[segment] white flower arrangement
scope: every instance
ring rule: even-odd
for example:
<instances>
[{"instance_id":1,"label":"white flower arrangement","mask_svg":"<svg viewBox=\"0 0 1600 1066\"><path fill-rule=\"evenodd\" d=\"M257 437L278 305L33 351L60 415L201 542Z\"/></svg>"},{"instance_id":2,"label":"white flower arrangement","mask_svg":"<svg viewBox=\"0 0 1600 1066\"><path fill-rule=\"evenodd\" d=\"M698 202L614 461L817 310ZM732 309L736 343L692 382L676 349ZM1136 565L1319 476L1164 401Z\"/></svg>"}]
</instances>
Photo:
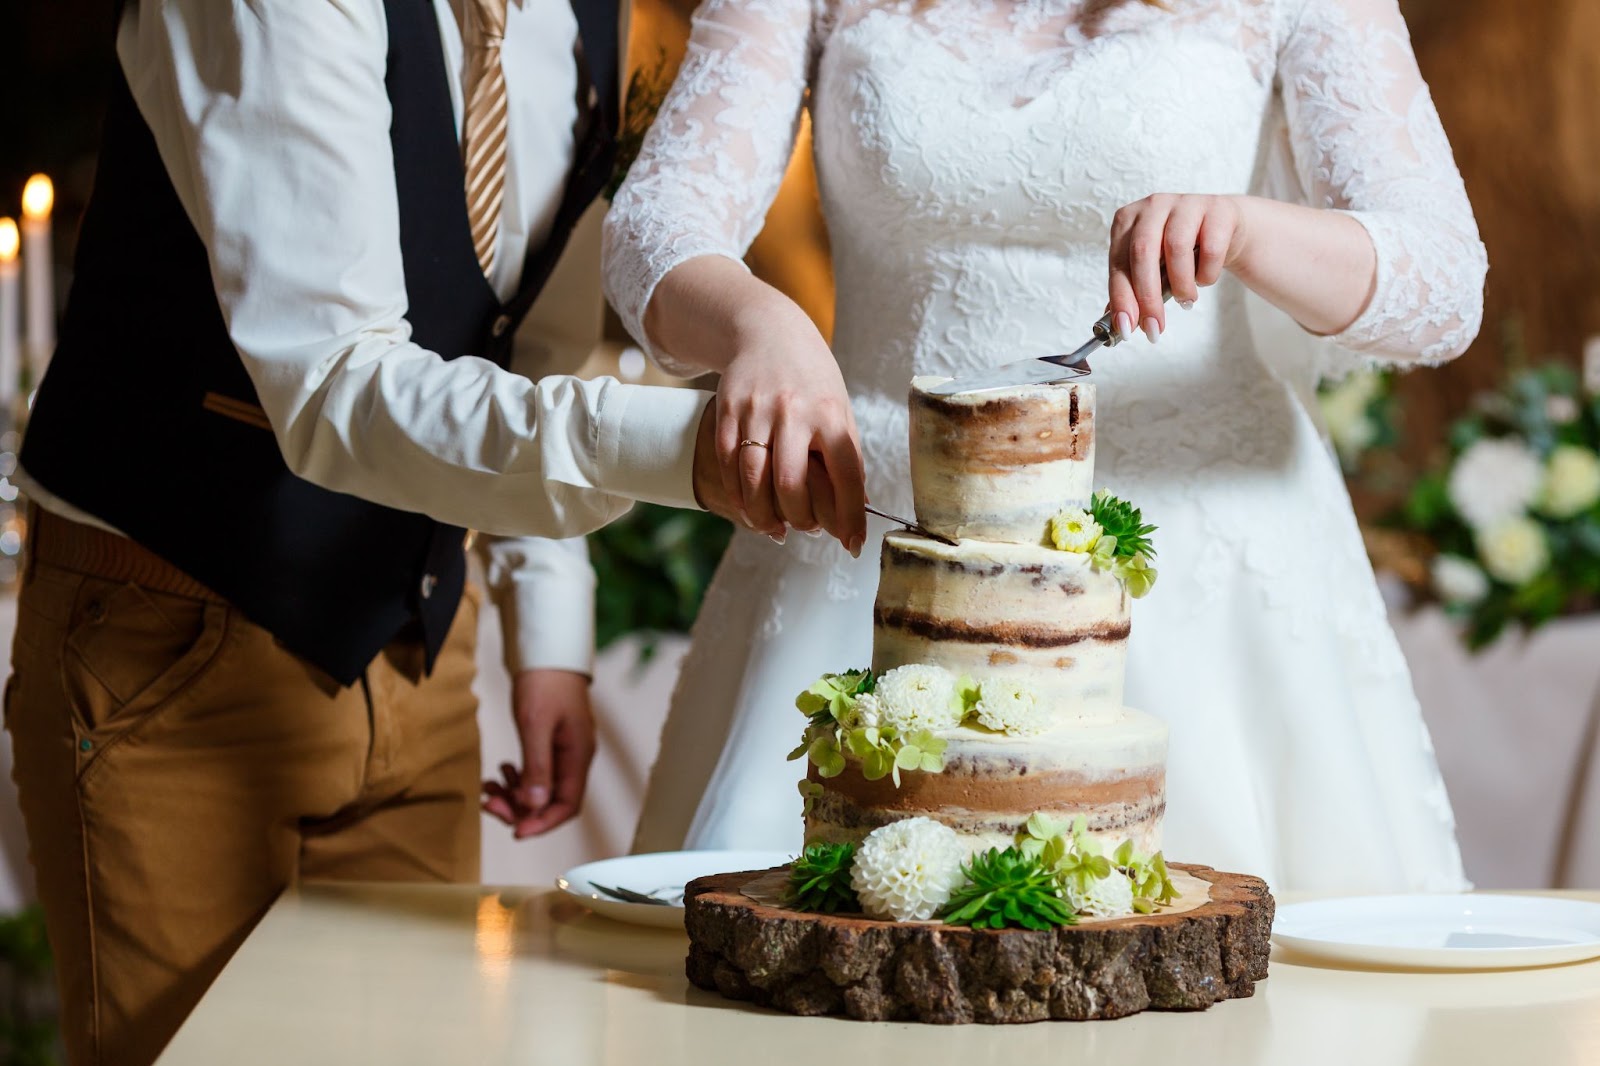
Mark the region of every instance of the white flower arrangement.
<instances>
[{"instance_id":1,"label":"white flower arrangement","mask_svg":"<svg viewBox=\"0 0 1600 1066\"><path fill-rule=\"evenodd\" d=\"M1536 521L1525 516L1516 516L1503 519L1480 531L1476 537L1479 554L1489 575L1513 587L1524 586L1539 576L1549 567L1551 560L1549 544L1542 526Z\"/></svg>"},{"instance_id":2,"label":"white flower arrangement","mask_svg":"<svg viewBox=\"0 0 1600 1066\"><path fill-rule=\"evenodd\" d=\"M1451 504L1472 529L1482 531L1504 520L1523 515L1538 496L1545 477L1544 468L1537 454L1518 437L1480 438L1459 456L1449 475L1447 489Z\"/></svg>"},{"instance_id":3,"label":"white flower arrangement","mask_svg":"<svg viewBox=\"0 0 1600 1066\"><path fill-rule=\"evenodd\" d=\"M1319 392L1318 399L1329 438L1345 470L1355 469L1363 453L1382 438L1383 428L1374 412L1374 405L1383 398L1387 390L1386 379L1377 371L1364 369L1353 372L1342 379L1325 385Z\"/></svg>"},{"instance_id":4,"label":"white flower arrangement","mask_svg":"<svg viewBox=\"0 0 1600 1066\"><path fill-rule=\"evenodd\" d=\"M1440 553L1433 561L1431 572L1433 586L1441 601L1450 606L1469 607L1481 601L1490 591L1489 579L1477 564L1461 556L1449 553Z\"/></svg>"},{"instance_id":5,"label":"white flower arrangement","mask_svg":"<svg viewBox=\"0 0 1600 1066\"><path fill-rule=\"evenodd\" d=\"M967 879L962 867L969 856L956 831L928 817L917 817L890 823L871 832L857 847L851 872L851 886L860 900L863 912L873 917L905 921L930 919L940 912Z\"/></svg>"},{"instance_id":6,"label":"white flower arrangement","mask_svg":"<svg viewBox=\"0 0 1600 1066\"><path fill-rule=\"evenodd\" d=\"M882 725L889 726L906 735L924 730L935 731L954 728L960 725L966 713L954 675L941 667L927 664L911 664L889 670L877 680L875 691L877 710Z\"/></svg>"},{"instance_id":7,"label":"white flower arrangement","mask_svg":"<svg viewBox=\"0 0 1600 1066\"><path fill-rule=\"evenodd\" d=\"M1589 448L1578 445L1565 444L1554 447L1546 461L1542 483L1538 495L1538 511L1559 519L1573 518L1593 508L1600 500L1600 454Z\"/></svg>"},{"instance_id":8,"label":"white flower arrangement","mask_svg":"<svg viewBox=\"0 0 1600 1066\"><path fill-rule=\"evenodd\" d=\"M982 683L974 710L978 722L989 729L1015 736L1034 736L1047 732L1051 724L1048 713L1034 687L1023 681L1013 679L991 678Z\"/></svg>"}]
</instances>

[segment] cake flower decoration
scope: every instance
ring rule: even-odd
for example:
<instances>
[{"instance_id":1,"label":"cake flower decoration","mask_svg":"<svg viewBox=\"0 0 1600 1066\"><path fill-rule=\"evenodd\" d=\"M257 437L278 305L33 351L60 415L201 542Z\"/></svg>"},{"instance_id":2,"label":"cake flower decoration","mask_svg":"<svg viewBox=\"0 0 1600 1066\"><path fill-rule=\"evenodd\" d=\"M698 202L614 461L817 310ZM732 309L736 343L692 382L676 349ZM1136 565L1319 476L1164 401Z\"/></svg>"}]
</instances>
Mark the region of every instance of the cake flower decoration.
<instances>
[{"instance_id":1,"label":"cake flower decoration","mask_svg":"<svg viewBox=\"0 0 1600 1066\"><path fill-rule=\"evenodd\" d=\"M939 913L968 878L963 869L968 854L955 830L931 818L916 817L890 823L871 832L856 849L850 882L866 915L900 921L927 920Z\"/></svg>"},{"instance_id":2,"label":"cake flower decoration","mask_svg":"<svg viewBox=\"0 0 1600 1066\"><path fill-rule=\"evenodd\" d=\"M1158 571L1149 563L1156 553L1148 537L1157 527L1145 523L1138 508L1105 490L1094 493L1089 510L1066 508L1050 520L1048 531L1049 543L1059 550L1088 555L1095 570L1110 570L1123 584L1129 595L1136 599L1145 596L1155 583Z\"/></svg>"},{"instance_id":3,"label":"cake flower decoration","mask_svg":"<svg viewBox=\"0 0 1600 1066\"><path fill-rule=\"evenodd\" d=\"M866 669L825 675L796 697L796 707L810 719L799 746L789 753L789 759L807 758L822 779L834 777L846 770L847 754L856 758L867 781L890 776L898 788L902 771L941 772L946 744L932 729L959 724L966 714L965 685L938 667L920 666L888 671L881 680ZM809 806L817 795L803 791ZM889 681L887 692L878 686Z\"/></svg>"},{"instance_id":4,"label":"cake flower decoration","mask_svg":"<svg viewBox=\"0 0 1600 1066\"><path fill-rule=\"evenodd\" d=\"M1051 724L1048 714L1035 689L1025 682L1012 679L990 678L983 682L974 710L976 721L990 729L1016 736L1035 736L1047 731Z\"/></svg>"}]
</instances>

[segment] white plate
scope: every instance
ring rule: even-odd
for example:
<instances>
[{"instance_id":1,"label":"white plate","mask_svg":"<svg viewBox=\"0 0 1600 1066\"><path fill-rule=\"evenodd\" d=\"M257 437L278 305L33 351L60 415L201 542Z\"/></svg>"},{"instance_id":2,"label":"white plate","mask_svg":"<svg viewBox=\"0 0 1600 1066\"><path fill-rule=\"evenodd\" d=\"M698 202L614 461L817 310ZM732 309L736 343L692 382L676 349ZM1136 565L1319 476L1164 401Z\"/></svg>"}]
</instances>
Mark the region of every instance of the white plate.
<instances>
[{"instance_id":1,"label":"white plate","mask_svg":"<svg viewBox=\"0 0 1600 1066\"><path fill-rule=\"evenodd\" d=\"M1514 968L1553 965L1600 957L1600 903L1554 897L1468 894L1464 895L1399 895L1324 900L1280 906L1274 922L1273 940L1285 947L1327 959L1395 967L1459 970Z\"/></svg>"},{"instance_id":2,"label":"white plate","mask_svg":"<svg viewBox=\"0 0 1600 1066\"><path fill-rule=\"evenodd\" d=\"M787 864L793 857L793 853L772 851L679 851L625 856L583 864L565 872L556 882L557 887L581 901L587 907L604 916L631 923L670 928L682 928L684 910L681 899L682 888L691 880L712 874L764 870ZM670 906L626 902L607 897L593 888L593 883L673 899Z\"/></svg>"}]
</instances>

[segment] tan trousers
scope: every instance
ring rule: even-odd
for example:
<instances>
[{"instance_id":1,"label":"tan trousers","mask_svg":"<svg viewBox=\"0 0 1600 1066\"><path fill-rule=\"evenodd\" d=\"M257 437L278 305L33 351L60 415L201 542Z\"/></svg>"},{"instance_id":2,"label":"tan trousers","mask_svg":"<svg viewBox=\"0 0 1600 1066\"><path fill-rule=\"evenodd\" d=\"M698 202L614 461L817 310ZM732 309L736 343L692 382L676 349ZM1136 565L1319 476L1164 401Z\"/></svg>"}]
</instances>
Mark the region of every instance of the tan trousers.
<instances>
[{"instance_id":1,"label":"tan trousers","mask_svg":"<svg viewBox=\"0 0 1600 1066\"><path fill-rule=\"evenodd\" d=\"M143 1066L153 1061L268 906L295 879L476 881L479 869L479 744L472 684L479 593L470 589L431 677L419 681L421 646L399 641L370 665L361 684L341 690L224 602L133 543L43 514L24 579L5 709L20 800L58 972L66 1042L72 1066Z\"/></svg>"}]
</instances>

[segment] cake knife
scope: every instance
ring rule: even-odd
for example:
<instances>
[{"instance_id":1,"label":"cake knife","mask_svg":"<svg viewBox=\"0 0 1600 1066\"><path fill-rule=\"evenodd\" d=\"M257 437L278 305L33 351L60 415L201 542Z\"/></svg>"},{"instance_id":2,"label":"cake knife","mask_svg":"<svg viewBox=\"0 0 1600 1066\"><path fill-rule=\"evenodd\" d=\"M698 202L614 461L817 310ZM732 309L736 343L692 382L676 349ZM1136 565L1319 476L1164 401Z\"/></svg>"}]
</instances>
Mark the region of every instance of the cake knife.
<instances>
[{"instance_id":1,"label":"cake knife","mask_svg":"<svg viewBox=\"0 0 1600 1066\"><path fill-rule=\"evenodd\" d=\"M958 542L946 536L940 535L914 522L878 509L868 503L864 509L869 513L901 525L912 531L929 538L951 546L958 546Z\"/></svg>"},{"instance_id":2,"label":"cake knife","mask_svg":"<svg viewBox=\"0 0 1600 1066\"><path fill-rule=\"evenodd\" d=\"M1034 384L1053 384L1072 380L1091 373L1088 358L1098 348L1113 348L1124 341L1113 326L1113 313L1108 311L1092 327L1093 337L1074 352L1027 359L1004 364L1000 367L964 375L927 389L930 394L942 396L988 391ZM1170 288L1163 286L1163 301L1171 298Z\"/></svg>"}]
</instances>

